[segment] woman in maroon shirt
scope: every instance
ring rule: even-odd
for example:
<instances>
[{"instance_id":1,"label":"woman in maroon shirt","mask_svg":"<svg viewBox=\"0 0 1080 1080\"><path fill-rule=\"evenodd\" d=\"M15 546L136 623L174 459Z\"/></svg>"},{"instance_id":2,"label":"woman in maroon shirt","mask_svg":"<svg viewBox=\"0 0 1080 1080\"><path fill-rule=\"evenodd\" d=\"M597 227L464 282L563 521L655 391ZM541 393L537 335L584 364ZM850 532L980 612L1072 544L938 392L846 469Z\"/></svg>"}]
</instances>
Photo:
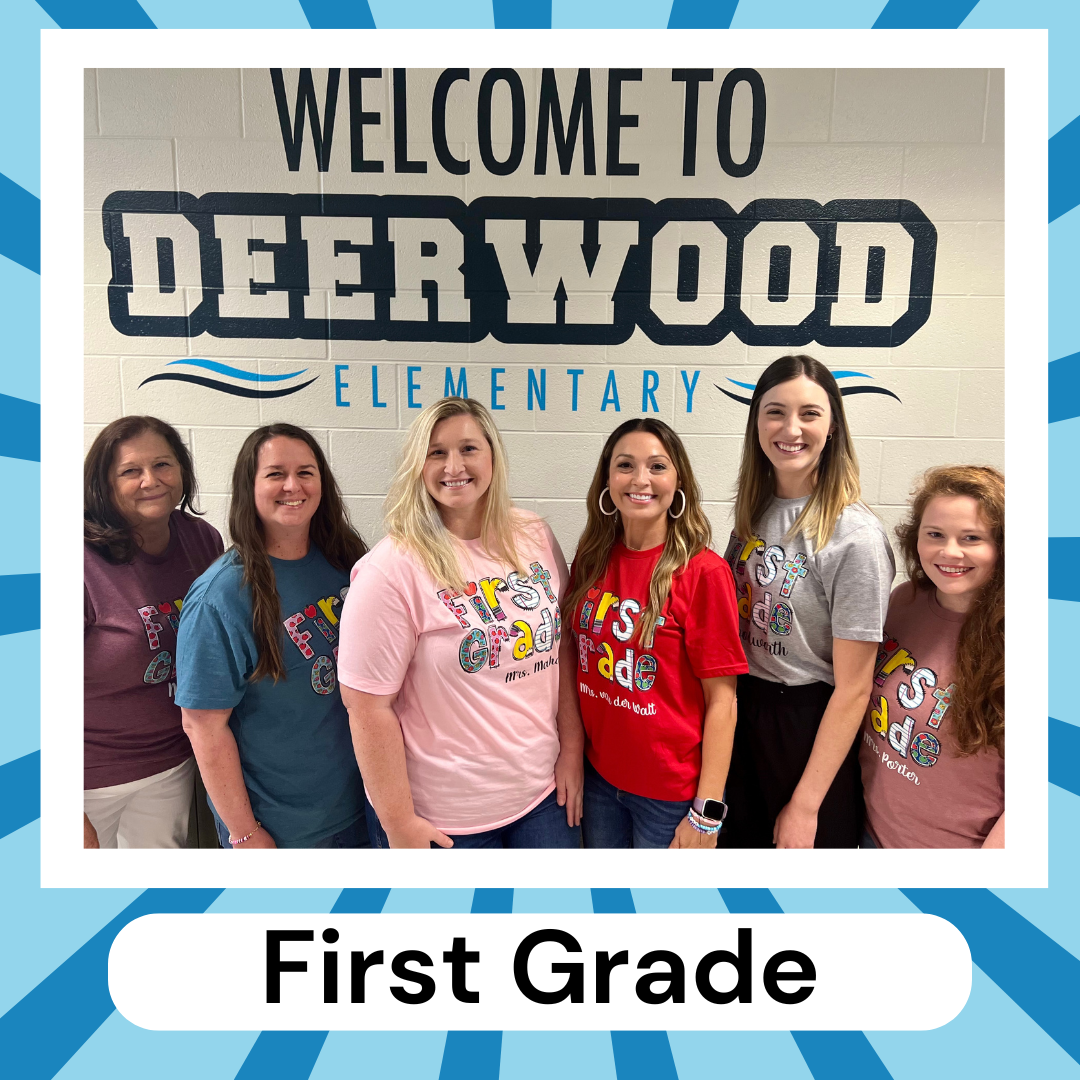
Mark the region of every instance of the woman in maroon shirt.
<instances>
[{"instance_id":1,"label":"woman in maroon shirt","mask_svg":"<svg viewBox=\"0 0 1080 1080\"><path fill-rule=\"evenodd\" d=\"M185 847L195 771L191 747L182 729L180 709L174 704L176 632L183 600L191 584L224 550L218 531L197 518L192 504L197 490L190 455L174 428L152 416L127 416L110 424L96 437L84 463L84 847Z\"/></svg>"}]
</instances>

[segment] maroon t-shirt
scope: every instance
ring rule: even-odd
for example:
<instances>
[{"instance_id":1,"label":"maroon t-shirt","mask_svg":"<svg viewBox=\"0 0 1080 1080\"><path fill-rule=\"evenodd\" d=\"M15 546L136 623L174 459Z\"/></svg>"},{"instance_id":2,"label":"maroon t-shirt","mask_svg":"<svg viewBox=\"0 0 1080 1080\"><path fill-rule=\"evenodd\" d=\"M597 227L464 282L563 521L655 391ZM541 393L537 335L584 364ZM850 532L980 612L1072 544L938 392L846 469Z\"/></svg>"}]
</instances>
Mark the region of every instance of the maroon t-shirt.
<instances>
[{"instance_id":1,"label":"maroon t-shirt","mask_svg":"<svg viewBox=\"0 0 1080 1080\"><path fill-rule=\"evenodd\" d=\"M87 790L139 780L183 763L193 752L181 725L181 710L174 704L176 635L182 603L191 585L224 550L219 533L207 523L174 511L170 519L170 544L164 553L154 557L139 551L131 564L111 564L88 545L84 545L84 785Z\"/></svg>"}]
</instances>

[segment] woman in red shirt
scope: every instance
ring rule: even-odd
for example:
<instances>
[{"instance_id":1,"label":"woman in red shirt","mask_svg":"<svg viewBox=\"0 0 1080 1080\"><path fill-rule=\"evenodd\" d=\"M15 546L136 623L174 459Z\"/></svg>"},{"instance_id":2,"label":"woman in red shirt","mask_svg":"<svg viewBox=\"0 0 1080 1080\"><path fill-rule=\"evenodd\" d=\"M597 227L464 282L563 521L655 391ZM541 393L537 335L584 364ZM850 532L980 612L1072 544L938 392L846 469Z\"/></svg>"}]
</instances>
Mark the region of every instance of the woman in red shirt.
<instances>
[{"instance_id":1,"label":"woman in red shirt","mask_svg":"<svg viewBox=\"0 0 1080 1080\"><path fill-rule=\"evenodd\" d=\"M748 670L739 638L733 579L728 565L710 549L711 531L685 449L676 432L659 420L644 418L624 422L606 441L588 495L588 522L579 542L565 613L566 625L577 638L578 696L587 739L583 826L585 847L713 847L726 809L722 800L734 732L736 676Z\"/></svg>"}]
</instances>

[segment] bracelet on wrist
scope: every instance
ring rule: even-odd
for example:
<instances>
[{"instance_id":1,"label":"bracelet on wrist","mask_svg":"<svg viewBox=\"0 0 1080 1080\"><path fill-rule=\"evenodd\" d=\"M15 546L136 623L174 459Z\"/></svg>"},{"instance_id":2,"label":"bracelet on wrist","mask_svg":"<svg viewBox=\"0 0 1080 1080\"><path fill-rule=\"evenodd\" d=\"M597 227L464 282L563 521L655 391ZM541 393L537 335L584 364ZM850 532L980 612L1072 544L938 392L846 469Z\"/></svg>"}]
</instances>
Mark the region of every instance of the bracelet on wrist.
<instances>
[{"instance_id":1,"label":"bracelet on wrist","mask_svg":"<svg viewBox=\"0 0 1080 1080\"><path fill-rule=\"evenodd\" d=\"M230 845L234 848L246 842L260 830L262 822L256 821L255 828L245 836L235 839L230 834L229 841Z\"/></svg>"},{"instance_id":2,"label":"bracelet on wrist","mask_svg":"<svg viewBox=\"0 0 1080 1080\"><path fill-rule=\"evenodd\" d=\"M722 822L703 818L699 815L692 808L687 811L687 818L692 828L701 833L707 835L716 835L720 830Z\"/></svg>"}]
</instances>

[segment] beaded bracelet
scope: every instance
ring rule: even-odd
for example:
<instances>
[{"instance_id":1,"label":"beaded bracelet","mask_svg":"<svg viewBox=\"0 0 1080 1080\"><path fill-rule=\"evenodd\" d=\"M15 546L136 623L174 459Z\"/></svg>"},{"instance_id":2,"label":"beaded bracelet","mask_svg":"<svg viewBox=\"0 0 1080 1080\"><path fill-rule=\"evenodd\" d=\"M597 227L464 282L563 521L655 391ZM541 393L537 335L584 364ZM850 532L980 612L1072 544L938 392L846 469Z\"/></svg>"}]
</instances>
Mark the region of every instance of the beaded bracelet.
<instances>
[{"instance_id":1,"label":"beaded bracelet","mask_svg":"<svg viewBox=\"0 0 1080 1080\"><path fill-rule=\"evenodd\" d=\"M707 835L716 835L720 830L722 822L716 822L710 825L707 825L699 823L699 817L691 808L687 813L687 819L692 827L700 833ZM711 819L700 818L701 821L706 821Z\"/></svg>"},{"instance_id":2,"label":"beaded bracelet","mask_svg":"<svg viewBox=\"0 0 1080 1080\"><path fill-rule=\"evenodd\" d=\"M254 829L246 835L238 839L234 839L230 836L229 841L230 845L234 848L246 842L261 828L261 822L257 821Z\"/></svg>"}]
</instances>

